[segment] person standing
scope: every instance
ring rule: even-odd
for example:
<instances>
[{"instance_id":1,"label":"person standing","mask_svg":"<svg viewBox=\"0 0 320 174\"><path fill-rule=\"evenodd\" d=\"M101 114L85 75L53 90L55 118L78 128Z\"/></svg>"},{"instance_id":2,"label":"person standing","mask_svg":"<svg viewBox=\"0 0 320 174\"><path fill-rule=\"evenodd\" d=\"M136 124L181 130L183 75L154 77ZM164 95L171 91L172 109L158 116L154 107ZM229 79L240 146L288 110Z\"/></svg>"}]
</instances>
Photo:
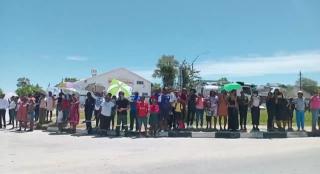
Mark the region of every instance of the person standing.
<instances>
[{"instance_id":1,"label":"person standing","mask_svg":"<svg viewBox=\"0 0 320 174\"><path fill-rule=\"evenodd\" d=\"M246 124L247 126L247 115L249 104L249 100L247 96L246 97L243 91L242 92L241 90L240 95L237 100L238 100L239 109L240 121L240 130L243 131L247 131Z\"/></svg>"},{"instance_id":2,"label":"person standing","mask_svg":"<svg viewBox=\"0 0 320 174\"><path fill-rule=\"evenodd\" d=\"M204 108L205 100L202 94L199 93L196 101L196 127L198 130L198 125L200 121L200 127L203 128L203 124Z\"/></svg>"},{"instance_id":3,"label":"person standing","mask_svg":"<svg viewBox=\"0 0 320 174\"><path fill-rule=\"evenodd\" d=\"M250 101L251 109L252 121L253 129L251 130L256 131L260 131L259 127L260 119L260 110L261 100L259 95L258 97L258 91L254 91Z\"/></svg>"},{"instance_id":4,"label":"person standing","mask_svg":"<svg viewBox=\"0 0 320 174\"><path fill-rule=\"evenodd\" d=\"M69 120L70 126L72 130L72 133L76 133L76 127L79 123L80 118L79 107L79 103L80 103L76 96L75 95L74 93L71 98L72 98L70 105L70 115Z\"/></svg>"},{"instance_id":5,"label":"person standing","mask_svg":"<svg viewBox=\"0 0 320 174\"><path fill-rule=\"evenodd\" d=\"M160 128L162 132L168 129L168 120L170 112L172 107L170 103L170 96L168 92L168 89L165 87L162 92L163 93L159 95L158 100L159 105L160 109L160 117L159 115Z\"/></svg>"},{"instance_id":6,"label":"person standing","mask_svg":"<svg viewBox=\"0 0 320 174\"><path fill-rule=\"evenodd\" d=\"M309 105L310 105L310 109L312 114L312 132L318 131L317 130L317 128L316 128L319 117L318 119L318 115L320 111L320 91L319 91L316 93L311 97ZM319 128L320 130L320 127Z\"/></svg>"},{"instance_id":7,"label":"person standing","mask_svg":"<svg viewBox=\"0 0 320 174\"><path fill-rule=\"evenodd\" d=\"M92 134L92 128L91 121L93 113L95 106L95 99L93 98L91 93L89 91L87 94L87 99L86 97L84 108L85 116L86 128L88 132L88 134Z\"/></svg>"},{"instance_id":8,"label":"person standing","mask_svg":"<svg viewBox=\"0 0 320 174\"><path fill-rule=\"evenodd\" d=\"M15 127L16 113L17 105L17 101L16 97L12 96L9 102L9 115L10 119L9 120L9 124L7 125L11 125L11 124L13 125L12 129L16 128Z\"/></svg>"},{"instance_id":9,"label":"person standing","mask_svg":"<svg viewBox=\"0 0 320 174\"><path fill-rule=\"evenodd\" d=\"M112 107L111 120L111 130L114 130L115 124L115 119L117 107L116 106L117 97L116 96L112 96L112 102L115 104L113 108Z\"/></svg>"},{"instance_id":10,"label":"person standing","mask_svg":"<svg viewBox=\"0 0 320 174\"><path fill-rule=\"evenodd\" d=\"M49 121L51 122L52 120L52 114L54 107L55 103L54 103L55 101L53 95L52 97L52 93L50 90L48 93L48 97L46 98L47 114L46 121ZM49 120L49 116L50 116L50 120Z\"/></svg>"},{"instance_id":11,"label":"person standing","mask_svg":"<svg viewBox=\"0 0 320 174\"><path fill-rule=\"evenodd\" d=\"M45 97L43 94L41 95L39 101L40 99L39 110L39 124L40 128L45 122L46 114L46 102Z\"/></svg>"},{"instance_id":12,"label":"person standing","mask_svg":"<svg viewBox=\"0 0 320 174\"><path fill-rule=\"evenodd\" d=\"M305 131L304 129L305 113L307 107L307 103L304 97L303 98L303 93L302 91L298 91L298 96L297 98L293 100L294 105L295 103L296 117L296 122L298 130L298 131L303 130L301 131Z\"/></svg>"},{"instance_id":13,"label":"person standing","mask_svg":"<svg viewBox=\"0 0 320 174\"><path fill-rule=\"evenodd\" d=\"M290 98L288 102L287 108L288 114L288 121L287 119L288 123L288 131L293 131L292 123L293 121L293 117L294 113L295 105L293 101L293 98Z\"/></svg>"},{"instance_id":14,"label":"person standing","mask_svg":"<svg viewBox=\"0 0 320 174\"><path fill-rule=\"evenodd\" d=\"M227 93L226 91L222 91L222 94L220 94L218 102L218 111L219 121L220 131L224 130L225 131L226 131L226 127L228 120L228 108L227 97ZM224 126L222 130L222 117L224 121Z\"/></svg>"},{"instance_id":15,"label":"person standing","mask_svg":"<svg viewBox=\"0 0 320 174\"><path fill-rule=\"evenodd\" d=\"M275 112L275 99L271 91L268 94L266 101L267 115L268 115L267 124L267 129L268 131L272 131L274 130L274 126Z\"/></svg>"},{"instance_id":16,"label":"person standing","mask_svg":"<svg viewBox=\"0 0 320 174\"><path fill-rule=\"evenodd\" d=\"M117 124L116 129L118 137L120 134L120 128L121 126L123 131L124 129L126 133L128 130L127 119L127 115L129 108L129 100L125 98L124 93L125 92L120 91L119 93L119 97L116 103L117 109Z\"/></svg>"},{"instance_id":17,"label":"person standing","mask_svg":"<svg viewBox=\"0 0 320 174\"><path fill-rule=\"evenodd\" d=\"M278 130L283 131L285 131L286 125L286 123L288 119L288 113L287 108L288 102L284 97L283 93L279 92L276 101L277 113L276 117Z\"/></svg>"},{"instance_id":18,"label":"person standing","mask_svg":"<svg viewBox=\"0 0 320 174\"><path fill-rule=\"evenodd\" d=\"M140 93L136 92L135 91L134 96L131 97L130 106L130 131L134 131L133 130L135 124L135 126L137 132L139 128L138 124L137 111L137 103L140 99L139 94Z\"/></svg>"},{"instance_id":19,"label":"person standing","mask_svg":"<svg viewBox=\"0 0 320 174\"><path fill-rule=\"evenodd\" d=\"M96 122L96 128L100 127L99 126L100 117L101 109L101 105L103 102L103 97L101 93L97 93L95 94L96 98L94 112L94 114ZM110 99L111 101L111 96Z\"/></svg>"},{"instance_id":20,"label":"person standing","mask_svg":"<svg viewBox=\"0 0 320 174\"><path fill-rule=\"evenodd\" d=\"M236 90L232 90L230 93L230 95L227 100L228 102L228 109L229 125L228 129L232 131L237 131L239 127L238 112L238 104L237 99Z\"/></svg>"},{"instance_id":21,"label":"person standing","mask_svg":"<svg viewBox=\"0 0 320 174\"><path fill-rule=\"evenodd\" d=\"M158 124L159 111L159 109L160 111L159 106L157 102L156 97L152 97L151 99L150 112L149 125L150 123L150 135L154 136L155 138L158 128L158 126L159 122Z\"/></svg>"},{"instance_id":22,"label":"person standing","mask_svg":"<svg viewBox=\"0 0 320 174\"><path fill-rule=\"evenodd\" d=\"M20 101L18 105L17 117L17 121L19 121L19 127L18 131L21 131L21 129L23 126L25 131L26 131L28 119L28 101L26 97L20 97Z\"/></svg>"},{"instance_id":23,"label":"person standing","mask_svg":"<svg viewBox=\"0 0 320 174\"><path fill-rule=\"evenodd\" d=\"M6 111L9 106L9 104L8 100L4 99L5 95L6 94L2 94L2 96L0 93L1 97L0 95L0 128L2 128L2 124L3 125L5 129L6 127ZM2 123L3 120L3 124Z\"/></svg>"},{"instance_id":24,"label":"person standing","mask_svg":"<svg viewBox=\"0 0 320 174\"><path fill-rule=\"evenodd\" d=\"M105 100L101 103L101 108L98 110L101 110L100 117L100 129L103 130L110 130L110 124L112 116L112 109L115 105L115 104L111 99L112 95L113 94L109 93L105 96Z\"/></svg>"},{"instance_id":25,"label":"person standing","mask_svg":"<svg viewBox=\"0 0 320 174\"><path fill-rule=\"evenodd\" d=\"M30 127L28 131L32 132L34 128L35 114L35 109L36 105L35 100L34 98L29 98L28 101L28 105L27 109L28 115L28 119L30 123Z\"/></svg>"},{"instance_id":26,"label":"person standing","mask_svg":"<svg viewBox=\"0 0 320 174\"><path fill-rule=\"evenodd\" d=\"M149 106L147 102L145 102L145 98L143 95L138 103L137 101L137 107L138 129L140 135L141 137L141 129L143 124L144 126L144 127L146 135L147 135L147 128L148 118Z\"/></svg>"},{"instance_id":27,"label":"person standing","mask_svg":"<svg viewBox=\"0 0 320 174\"><path fill-rule=\"evenodd\" d=\"M35 122L38 122L39 121L39 117L40 107L39 108L40 104L40 98L39 94L36 94L34 97L35 101L34 99L35 103Z\"/></svg>"},{"instance_id":28,"label":"person standing","mask_svg":"<svg viewBox=\"0 0 320 174\"><path fill-rule=\"evenodd\" d=\"M219 99L217 93L214 91L210 91L210 95L208 101L209 106L208 106L210 111L212 112L207 112L207 116L211 115L211 120L212 118L213 116L214 126L214 131L217 131L216 126L217 126L218 112L218 107ZM210 130L211 128L211 121L210 122Z\"/></svg>"},{"instance_id":29,"label":"person standing","mask_svg":"<svg viewBox=\"0 0 320 174\"><path fill-rule=\"evenodd\" d=\"M191 89L190 91L190 95L189 95L187 103L188 103L188 111L187 124L187 128L193 128L193 123L195 115L196 109L196 102L197 98L196 91L195 89Z\"/></svg>"}]
</instances>

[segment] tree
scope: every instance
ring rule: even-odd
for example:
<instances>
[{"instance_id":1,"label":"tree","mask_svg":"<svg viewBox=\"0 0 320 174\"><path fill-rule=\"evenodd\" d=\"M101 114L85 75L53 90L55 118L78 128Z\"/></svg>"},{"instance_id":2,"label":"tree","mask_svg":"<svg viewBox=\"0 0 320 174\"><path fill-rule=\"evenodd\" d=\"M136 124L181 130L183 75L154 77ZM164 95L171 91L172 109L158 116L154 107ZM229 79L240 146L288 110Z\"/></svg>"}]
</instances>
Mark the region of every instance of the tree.
<instances>
[{"instance_id":1,"label":"tree","mask_svg":"<svg viewBox=\"0 0 320 174\"><path fill-rule=\"evenodd\" d=\"M163 83L164 87L173 87L178 71L179 62L175 59L173 55L164 55L158 60L157 67L154 71L153 75L151 75L155 78L161 78Z\"/></svg>"},{"instance_id":2,"label":"tree","mask_svg":"<svg viewBox=\"0 0 320 174\"><path fill-rule=\"evenodd\" d=\"M66 77L65 79L64 77L64 82L74 82L78 81L78 79L73 77Z\"/></svg>"},{"instance_id":3,"label":"tree","mask_svg":"<svg viewBox=\"0 0 320 174\"><path fill-rule=\"evenodd\" d=\"M309 78L302 77L301 79L301 83L302 89L309 93L311 93L311 94L316 92L318 88L318 84L317 81L313 80ZM297 86L301 85L300 84L300 80L297 80L296 83Z\"/></svg>"},{"instance_id":4,"label":"tree","mask_svg":"<svg viewBox=\"0 0 320 174\"><path fill-rule=\"evenodd\" d=\"M217 81L219 85L222 85L230 83L226 77L223 77L217 80Z\"/></svg>"},{"instance_id":5,"label":"tree","mask_svg":"<svg viewBox=\"0 0 320 174\"><path fill-rule=\"evenodd\" d=\"M193 65L187 62L185 60L181 66L181 68L182 88L193 89L200 83L201 79L200 74L199 76L200 71L195 70L192 66Z\"/></svg>"},{"instance_id":6,"label":"tree","mask_svg":"<svg viewBox=\"0 0 320 174\"><path fill-rule=\"evenodd\" d=\"M44 91L37 83L36 85L30 84L30 80L27 78L26 77L22 77L17 79L18 83L17 84L18 88L16 90L16 94L19 96L23 96L34 95L40 93L44 93Z\"/></svg>"},{"instance_id":7,"label":"tree","mask_svg":"<svg viewBox=\"0 0 320 174\"><path fill-rule=\"evenodd\" d=\"M0 87L0 96L4 94L2 89Z\"/></svg>"},{"instance_id":8,"label":"tree","mask_svg":"<svg viewBox=\"0 0 320 174\"><path fill-rule=\"evenodd\" d=\"M161 84L157 83L152 83L151 86L151 91L154 92L161 90Z\"/></svg>"},{"instance_id":9,"label":"tree","mask_svg":"<svg viewBox=\"0 0 320 174\"><path fill-rule=\"evenodd\" d=\"M18 88L29 85L31 84L29 78L23 77L21 77L16 80L18 81L17 86Z\"/></svg>"}]
</instances>

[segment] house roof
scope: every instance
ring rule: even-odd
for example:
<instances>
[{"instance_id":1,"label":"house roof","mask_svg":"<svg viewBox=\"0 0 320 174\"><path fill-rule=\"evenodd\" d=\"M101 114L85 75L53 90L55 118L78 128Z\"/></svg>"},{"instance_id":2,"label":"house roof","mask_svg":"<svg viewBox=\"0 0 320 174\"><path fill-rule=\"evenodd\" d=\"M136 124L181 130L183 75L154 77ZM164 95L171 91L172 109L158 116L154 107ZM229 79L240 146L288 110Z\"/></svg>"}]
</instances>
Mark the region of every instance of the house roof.
<instances>
[{"instance_id":1,"label":"house roof","mask_svg":"<svg viewBox=\"0 0 320 174\"><path fill-rule=\"evenodd\" d=\"M125 71L134 75L144 80L145 81L149 82L150 83L152 82L143 77L125 68L117 68L115 69L114 69L110 71L100 74L97 75L93 77L91 77L84 79L80 80L82 81L86 80L91 79L98 76L103 76L111 73L117 71Z\"/></svg>"}]
</instances>

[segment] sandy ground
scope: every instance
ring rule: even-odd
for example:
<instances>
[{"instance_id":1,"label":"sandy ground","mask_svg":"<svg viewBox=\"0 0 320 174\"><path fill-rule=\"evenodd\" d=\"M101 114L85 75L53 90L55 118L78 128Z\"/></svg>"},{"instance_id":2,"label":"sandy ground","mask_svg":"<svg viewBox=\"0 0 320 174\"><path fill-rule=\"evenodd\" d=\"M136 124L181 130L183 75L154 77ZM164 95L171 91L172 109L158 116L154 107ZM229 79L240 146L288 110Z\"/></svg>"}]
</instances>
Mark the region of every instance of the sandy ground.
<instances>
[{"instance_id":1,"label":"sandy ground","mask_svg":"<svg viewBox=\"0 0 320 174\"><path fill-rule=\"evenodd\" d=\"M1 174L9 174L22 173L39 174L74 173L78 174L97 173L149 173L153 174L164 173L179 173L183 174L194 173L255 173L286 173L290 174L301 173L318 173L320 170L320 138L276 139L269 140L267 139L213 139L179 138L150 138L146 139L118 138L101 138L89 136L75 137L77 136L50 134L46 132L37 131L30 133L21 133L11 132L7 130L0 130L0 168Z\"/></svg>"}]
</instances>

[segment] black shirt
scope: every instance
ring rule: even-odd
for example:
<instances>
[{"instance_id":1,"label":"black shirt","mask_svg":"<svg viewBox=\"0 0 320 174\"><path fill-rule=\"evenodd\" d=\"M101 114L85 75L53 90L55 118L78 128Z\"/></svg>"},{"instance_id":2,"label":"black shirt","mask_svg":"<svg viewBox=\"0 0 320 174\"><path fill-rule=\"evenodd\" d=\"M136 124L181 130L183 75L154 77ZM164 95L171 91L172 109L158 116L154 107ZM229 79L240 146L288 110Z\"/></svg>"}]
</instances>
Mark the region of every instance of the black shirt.
<instances>
[{"instance_id":1,"label":"black shirt","mask_svg":"<svg viewBox=\"0 0 320 174\"><path fill-rule=\"evenodd\" d=\"M120 99L116 101L116 103L117 109L124 108L128 108L129 104L129 100L125 99ZM123 114L127 114L127 110L125 110L123 111L117 113Z\"/></svg>"},{"instance_id":2,"label":"black shirt","mask_svg":"<svg viewBox=\"0 0 320 174\"><path fill-rule=\"evenodd\" d=\"M95 99L92 97L90 97L86 99L85 104L85 110L90 111L92 110L93 112L95 105Z\"/></svg>"}]
</instances>

